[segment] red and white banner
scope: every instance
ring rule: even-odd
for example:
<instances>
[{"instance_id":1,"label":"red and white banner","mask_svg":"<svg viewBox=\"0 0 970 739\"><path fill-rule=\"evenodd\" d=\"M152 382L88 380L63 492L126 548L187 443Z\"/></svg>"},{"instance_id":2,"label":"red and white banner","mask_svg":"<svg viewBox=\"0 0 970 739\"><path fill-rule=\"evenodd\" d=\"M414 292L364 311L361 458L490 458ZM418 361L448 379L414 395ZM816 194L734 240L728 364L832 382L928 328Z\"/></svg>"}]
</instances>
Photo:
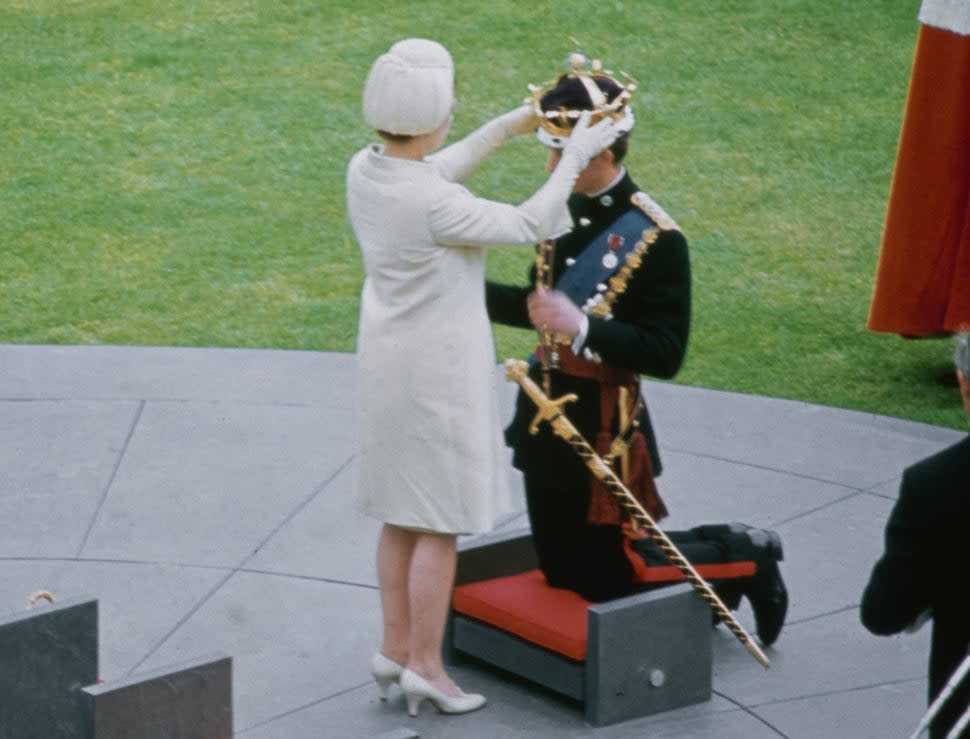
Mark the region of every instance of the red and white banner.
<instances>
[{"instance_id":1,"label":"red and white banner","mask_svg":"<svg viewBox=\"0 0 970 739\"><path fill-rule=\"evenodd\" d=\"M919 17L921 22L893 177L873 296L867 325L869 329L915 337L970 330L970 0L924 0Z\"/></svg>"}]
</instances>

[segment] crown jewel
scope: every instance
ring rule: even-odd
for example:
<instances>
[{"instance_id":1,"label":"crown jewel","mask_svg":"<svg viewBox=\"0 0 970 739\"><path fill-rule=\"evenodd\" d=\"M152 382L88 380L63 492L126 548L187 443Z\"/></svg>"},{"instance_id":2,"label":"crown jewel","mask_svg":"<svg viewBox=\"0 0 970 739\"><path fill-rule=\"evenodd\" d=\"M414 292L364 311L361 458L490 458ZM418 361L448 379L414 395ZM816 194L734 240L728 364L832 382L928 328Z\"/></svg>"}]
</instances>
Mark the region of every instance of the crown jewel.
<instances>
[{"instance_id":1,"label":"crown jewel","mask_svg":"<svg viewBox=\"0 0 970 739\"><path fill-rule=\"evenodd\" d=\"M626 81L622 82L608 70L604 70L601 60L590 59L578 49L568 56L566 62L567 70L554 79L538 85L532 83L528 87L530 96L524 101L532 106L540 121L540 127L537 133L540 141L548 146L561 146L569 136L573 127L583 112L591 111L590 126L607 117L614 118L622 134L633 130L634 116L629 104L637 84L628 74L621 73ZM555 109L543 110L541 101L549 93L570 79L578 80L587 93L590 103L589 107L570 107L562 104ZM597 83L597 79L606 81L620 90L611 101L607 96Z\"/></svg>"}]
</instances>

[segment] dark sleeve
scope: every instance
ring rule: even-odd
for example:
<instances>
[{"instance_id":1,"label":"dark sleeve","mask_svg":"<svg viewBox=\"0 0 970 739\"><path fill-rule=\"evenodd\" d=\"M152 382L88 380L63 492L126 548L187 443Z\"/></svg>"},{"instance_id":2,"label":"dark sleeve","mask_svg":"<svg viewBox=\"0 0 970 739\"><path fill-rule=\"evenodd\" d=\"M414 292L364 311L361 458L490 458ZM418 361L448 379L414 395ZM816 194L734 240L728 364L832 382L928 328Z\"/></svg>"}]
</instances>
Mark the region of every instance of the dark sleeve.
<instances>
[{"instance_id":1,"label":"dark sleeve","mask_svg":"<svg viewBox=\"0 0 970 739\"><path fill-rule=\"evenodd\" d=\"M590 317L589 333L584 347L598 353L606 364L659 378L671 378L678 372L685 358L690 325L691 301L691 277L687 241L680 231L665 231L649 249L642 263L628 283L626 292L617 299L611 320Z\"/></svg>"},{"instance_id":2,"label":"dark sleeve","mask_svg":"<svg viewBox=\"0 0 970 739\"><path fill-rule=\"evenodd\" d=\"M934 532L930 516L932 506L928 505L924 495L920 501L919 489L913 483L910 469L903 476L899 498L890 515L885 532L885 552L874 567L863 595L860 611L861 622L873 634L884 635L897 634L908 626L932 604L932 579L929 575L932 569L930 546Z\"/></svg>"},{"instance_id":3,"label":"dark sleeve","mask_svg":"<svg viewBox=\"0 0 970 739\"><path fill-rule=\"evenodd\" d=\"M532 290L532 286L528 287L508 285L486 281L486 305L489 317L492 322L523 328L531 328L528 314L527 297Z\"/></svg>"}]
</instances>

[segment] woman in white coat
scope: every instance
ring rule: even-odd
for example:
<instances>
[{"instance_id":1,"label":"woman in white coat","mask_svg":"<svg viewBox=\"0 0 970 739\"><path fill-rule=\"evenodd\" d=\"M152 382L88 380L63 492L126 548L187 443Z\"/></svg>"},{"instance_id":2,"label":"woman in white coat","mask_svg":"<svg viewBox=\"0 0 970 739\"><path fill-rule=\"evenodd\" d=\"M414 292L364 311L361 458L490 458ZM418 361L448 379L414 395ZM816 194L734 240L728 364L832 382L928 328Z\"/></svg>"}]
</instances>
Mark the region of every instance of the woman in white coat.
<instances>
[{"instance_id":1,"label":"woman in white coat","mask_svg":"<svg viewBox=\"0 0 970 739\"><path fill-rule=\"evenodd\" d=\"M577 177L594 155L612 143L616 133L609 118L590 128L586 119L577 125L554 172L535 194L519 206L477 198L461 184L484 158L512 136L536 129L535 111L525 106L492 120L459 142L429 157L445 140L452 120L454 77L453 61L444 46L424 38L398 41L372 65L364 89L364 118L385 142L362 149L351 159L347 174L347 208L367 274L362 291L358 337L360 454L358 497L364 512L384 522L378 546L377 562L383 619L383 642L371 665L383 699L392 683L399 680L412 716L425 698L445 713L463 713L484 706L484 696L464 693L448 678L440 652L456 564L456 536L488 531L509 505L504 450L497 409L494 346L484 301L485 246L532 244L564 233L573 227L565 204Z\"/></svg>"}]
</instances>

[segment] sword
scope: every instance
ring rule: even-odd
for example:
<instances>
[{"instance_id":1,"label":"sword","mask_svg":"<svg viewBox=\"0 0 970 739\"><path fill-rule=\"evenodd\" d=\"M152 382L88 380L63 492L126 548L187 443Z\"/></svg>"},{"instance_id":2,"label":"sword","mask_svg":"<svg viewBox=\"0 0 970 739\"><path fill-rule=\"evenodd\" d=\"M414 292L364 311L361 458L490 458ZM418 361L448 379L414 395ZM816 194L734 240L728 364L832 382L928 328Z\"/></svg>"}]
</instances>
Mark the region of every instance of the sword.
<instances>
[{"instance_id":1,"label":"sword","mask_svg":"<svg viewBox=\"0 0 970 739\"><path fill-rule=\"evenodd\" d=\"M770 667L768 659L730 612L710 586L697 572L608 465L581 435L561 409L566 403L576 400L578 396L571 393L554 400L550 399L528 375L528 363L509 358L505 363L507 380L516 382L537 406L538 411L529 428L530 434L536 434L542 421L548 422L556 435L565 440L582 459L590 470L618 500L631 519L645 527L665 556L685 577L708 605L742 644L765 668Z\"/></svg>"}]
</instances>

